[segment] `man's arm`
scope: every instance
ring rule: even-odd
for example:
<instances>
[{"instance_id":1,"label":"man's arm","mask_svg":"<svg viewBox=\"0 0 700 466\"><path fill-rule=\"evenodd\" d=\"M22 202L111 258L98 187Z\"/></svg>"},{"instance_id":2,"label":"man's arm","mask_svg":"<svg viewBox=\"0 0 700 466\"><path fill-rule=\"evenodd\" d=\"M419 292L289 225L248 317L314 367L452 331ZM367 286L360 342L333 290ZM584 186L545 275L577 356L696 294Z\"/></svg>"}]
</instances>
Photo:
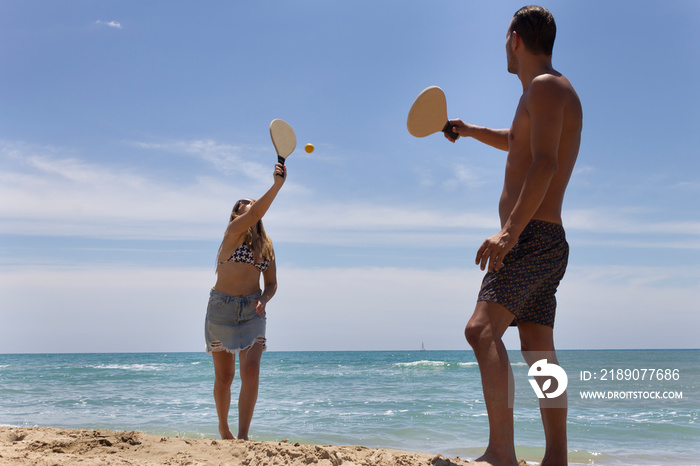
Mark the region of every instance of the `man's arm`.
<instances>
[{"instance_id":1,"label":"man's arm","mask_svg":"<svg viewBox=\"0 0 700 466\"><path fill-rule=\"evenodd\" d=\"M459 119L449 120L452 125L452 130L463 137L471 137L483 143L498 149L505 151L509 150L509 129L494 129L468 124ZM446 134L448 140L454 142L456 141Z\"/></svg>"}]
</instances>

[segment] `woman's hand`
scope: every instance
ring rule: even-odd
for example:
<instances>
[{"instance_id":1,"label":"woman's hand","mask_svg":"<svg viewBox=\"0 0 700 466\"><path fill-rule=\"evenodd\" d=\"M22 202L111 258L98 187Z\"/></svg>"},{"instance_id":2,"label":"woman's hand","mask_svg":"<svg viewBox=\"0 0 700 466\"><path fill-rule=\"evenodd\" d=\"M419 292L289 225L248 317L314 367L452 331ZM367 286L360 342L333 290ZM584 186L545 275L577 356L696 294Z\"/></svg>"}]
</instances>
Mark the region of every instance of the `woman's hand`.
<instances>
[{"instance_id":1,"label":"woman's hand","mask_svg":"<svg viewBox=\"0 0 700 466\"><path fill-rule=\"evenodd\" d=\"M280 186L285 183L287 173L286 166L280 163L279 163L275 165L274 180L275 184Z\"/></svg>"},{"instance_id":2,"label":"woman's hand","mask_svg":"<svg viewBox=\"0 0 700 466\"><path fill-rule=\"evenodd\" d=\"M265 314L266 310L266 306L267 300L261 296L258 300L256 304L256 313L262 318Z\"/></svg>"}]
</instances>

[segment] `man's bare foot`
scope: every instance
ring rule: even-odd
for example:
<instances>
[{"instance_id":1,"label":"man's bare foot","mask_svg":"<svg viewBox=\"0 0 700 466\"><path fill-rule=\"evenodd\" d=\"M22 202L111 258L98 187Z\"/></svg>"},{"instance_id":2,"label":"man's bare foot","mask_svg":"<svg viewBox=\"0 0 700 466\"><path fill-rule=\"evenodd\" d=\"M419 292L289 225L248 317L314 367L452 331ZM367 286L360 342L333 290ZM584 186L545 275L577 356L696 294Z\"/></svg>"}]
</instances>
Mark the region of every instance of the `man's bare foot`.
<instances>
[{"instance_id":1,"label":"man's bare foot","mask_svg":"<svg viewBox=\"0 0 700 466\"><path fill-rule=\"evenodd\" d=\"M232 433L228 427L224 427L226 428L219 428L219 431L222 439L226 440L227 439L231 439L235 440L235 438Z\"/></svg>"}]
</instances>

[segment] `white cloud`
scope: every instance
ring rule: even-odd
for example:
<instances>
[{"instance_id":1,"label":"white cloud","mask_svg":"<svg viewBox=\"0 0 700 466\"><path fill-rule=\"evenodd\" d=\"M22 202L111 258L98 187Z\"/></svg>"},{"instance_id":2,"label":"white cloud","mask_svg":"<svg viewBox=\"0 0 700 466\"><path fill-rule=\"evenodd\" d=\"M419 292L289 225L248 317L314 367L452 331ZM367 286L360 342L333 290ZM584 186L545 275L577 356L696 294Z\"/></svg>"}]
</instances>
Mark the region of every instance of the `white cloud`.
<instances>
[{"instance_id":1,"label":"white cloud","mask_svg":"<svg viewBox=\"0 0 700 466\"><path fill-rule=\"evenodd\" d=\"M92 237L167 238L196 236L202 233L201 226L222 218L221 213L230 208L230 188L224 187L214 180L198 179L188 186L176 187L157 183L139 174L90 165L68 159L33 158L26 160L32 170L28 173L2 171L0 175L0 198L13 200L0 205L0 215L3 219L0 231L4 233L68 235Z\"/></svg>"},{"instance_id":2,"label":"white cloud","mask_svg":"<svg viewBox=\"0 0 700 466\"><path fill-rule=\"evenodd\" d=\"M188 184L178 184L124 167L100 165L61 155L60 150L8 144L0 146L1 166L7 167L0 172L0 197L14 201L0 205L0 215L3 219L0 232L16 234L44 234L115 238L174 239L200 239L219 235L223 218L240 192L263 192L269 185L271 176L270 167L253 162L241 162L240 148L215 143L210 140L164 144L138 144L142 148L193 155L225 171L225 176L215 178L192 174ZM285 193L275 205L267 223L276 227L276 238L289 241L301 241L321 235L329 244L365 242L382 244L398 240L409 243L418 236L422 242L431 234L450 235L462 229L492 227L496 218L477 214L441 212L368 204L349 205L332 200L308 202L313 193L288 181L284 187Z\"/></svg>"},{"instance_id":3,"label":"white cloud","mask_svg":"<svg viewBox=\"0 0 700 466\"><path fill-rule=\"evenodd\" d=\"M473 310L483 273L474 267L436 270L381 268L331 269L287 269L280 267L279 338L281 348L315 349L320 341L324 346L345 349L385 348L413 349L423 340L428 347L436 349L468 349L463 337L463 329ZM662 348L697 347L695 329L700 322L700 271L688 268L646 267L586 268L570 267L558 294L559 308L555 333L557 345L562 348ZM505 340L509 349L519 350L518 332L512 329L507 332Z\"/></svg>"},{"instance_id":4,"label":"white cloud","mask_svg":"<svg viewBox=\"0 0 700 466\"><path fill-rule=\"evenodd\" d=\"M183 239L207 237L213 235L212 226L218 235L236 196L236 191L242 190L259 192L264 189L262 184L243 173L218 179L193 173L186 184L173 182L168 179L139 172L130 167L92 163L81 160L72 154L63 155L60 149L4 143L0 145L0 198L13 200L0 204L1 232L13 234L41 234L115 238L168 239Z\"/></svg>"},{"instance_id":5,"label":"white cloud","mask_svg":"<svg viewBox=\"0 0 700 466\"><path fill-rule=\"evenodd\" d=\"M696 267L608 267L571 267L559 290L558 301L560 305L558 312L558 344L574 349L585 348L697 348L696 330L700 322L700 272Z\"/></svg>"},{"instance_id":6,"label":"white cloud","mask_svg":"<svg viewBox=\"0 0 700 466\"><path fill-rule=\"evenodd\" d=\"M210 140L195 140L164 143L135 143L140 149L156 151L164 157L185 155L204 162L200 168L185 174L179 172L177 182L160 172L150 173L124 165L88 162L69 150L50 147L38 147L0 141L0 198L13 200L0 204L0 233L19 235L65 235L101 238L159 239L217 239L229 210L241 193L262 193L270 186L271 167L256 162L255 149L223 144ZM415 247L426 245L458 246L481 240L499 224L495 211L448 203L420 208L404 203L387 204L371 199L349 203L345 200L325 196L290 180L265 221L278 241L303 242L308 244L351 245L389 245ZM630 209L611 205L596 209L566 210L564 220L568 233L597 233L583 238L587 244L616 245L626 247L699 249L700 243L700 221L656 221L643 209ZM214 166L221 175L210 174L209 166Z\"/></svg>"},{"instance_id":7,"label":"white cloud","mask_svg":"<svg viewBox=\"0 0 700 466\"><path fill-rule=\"evenodd\" d=\"M206 306L207 290L213 283L213 270L165 268L161 269L105 267L59 267L44 266L4 269L1 273L0 294L3 298L0 352L72 352L147 351L178 347L196 351L203 346L195 329L202 328L202 313ZM42 281L41 293L37 293L33 276Z\"/></svg>"},{"instance_id":8,"label":"white cloud","mask_svg":"<svg viewBox=\"0 0 700 466\"><path fill-rule=\"evenodd\" d=\"M3 298L0 352L198 351L203 348L202 330L208 292L214 281L213 270L198 268L57 267L44 265L0 268L0 294ZM463 329L473 309L483 273L474 267L431 270L388 267L366 268L292 268L279 264L279 291L268 307L268 337L271 350L336 350L417 349L422 341L430 349L469 349L463 337ZM555 334L557 346L562 349L611 348L680 348L697 347L696 327L700 324L700 273L696 268L570 267L557 295L559 304ZM516 330L506 332L507 348L520 349ZM36 293L36 284L41 282L41 293Z\"/></svg>"},{"instance_id":9,"label":"white cloud","mask_svg":"<svg viewBox=\"0 0 700 466\"><path fill-rule=\"evenodd\" d=\"M654 221L652 215L643 208L626 208L612 205L594 209L573 209L565 211L564 218L567 228L591 232L633 235L647 234L670 235L683 235L700 236L700 221Z\"/></svg>"}]
</instances>

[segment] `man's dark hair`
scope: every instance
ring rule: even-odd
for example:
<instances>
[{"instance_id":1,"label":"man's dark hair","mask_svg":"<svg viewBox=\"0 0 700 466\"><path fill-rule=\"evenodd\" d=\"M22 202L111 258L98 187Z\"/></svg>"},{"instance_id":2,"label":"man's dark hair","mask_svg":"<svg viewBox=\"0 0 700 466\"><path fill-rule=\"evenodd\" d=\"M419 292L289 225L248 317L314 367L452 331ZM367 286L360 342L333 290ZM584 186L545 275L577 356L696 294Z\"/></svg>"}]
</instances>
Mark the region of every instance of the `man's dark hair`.
<instances>
[{"instance_id":1,"label":"man's dark hair","mask_svg":"<svg viewBox=\"0 0 700 466\"><path fill-rule=\"evenodd\" d=\"M515 31L522 39L527 49L534 54L544 54L551 57L556 33L556 25L553 15L546 9L540 6L535 5L531 5L522 8L515 13L511 25L510 32Z\"/></svg>"}]
</instances>

